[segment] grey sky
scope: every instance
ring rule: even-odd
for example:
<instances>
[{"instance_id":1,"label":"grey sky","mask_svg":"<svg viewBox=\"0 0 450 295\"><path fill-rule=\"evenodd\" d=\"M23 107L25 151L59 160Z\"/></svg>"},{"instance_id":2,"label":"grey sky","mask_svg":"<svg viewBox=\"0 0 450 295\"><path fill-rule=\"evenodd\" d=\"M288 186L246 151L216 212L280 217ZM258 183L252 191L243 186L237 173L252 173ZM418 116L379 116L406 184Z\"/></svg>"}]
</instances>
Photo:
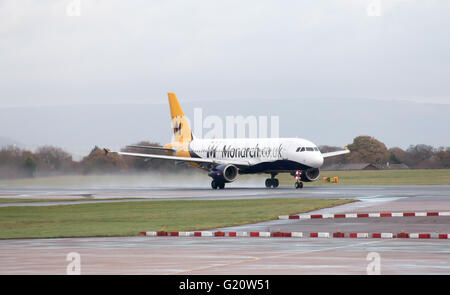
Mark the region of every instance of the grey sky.
<instances>
[{"instance_id":1,"label":"grey sky","mask_svg":"<svg viewBox=\"0 0 450 295\"><path fill-rule=\"evenodd\" d=\"M69 16L66 11L72 0L1 0L0 5L0 102L1 106L20 105L150 102L164 102L167 90L183 93L184 99L296 98L303 97L399 99L430 102L450 103L450 0L380 0L381 16L368 16L367 7L375 0L275 1L169 1L81 0L81 16Z\"/></svg>"},{"instance_id":2,"label":"grey sky","mask_svg":"<svg viewBox=\"0 0 450 295\"><path fill-rule=\"evenodd\" d=\"M286 102L297 99L356 99L397 100L429 103L450 104L450 0L379 0L381 7L380 16L369 16L367 8L378 0L241 1L81 0L81 16L70 16L66 9L75 0L0 0L0 108L42 106L92 104L166 104L166 93L173 90L185 102L213 100L248 101L266 99ZM442 144L441 135L430 131L436 138L433 142ZM418 143L414 138L404 138L403 144ZM325 142L332 145L331 138L325 136ZM7 134L0 126L0 136ZM448 121L435 122L440 126ZM229 115L217 110L218 115ZM298 106L299 113L306 111ZM376 129L385 132L390 130Z\"/></svg>"}]
</instances>

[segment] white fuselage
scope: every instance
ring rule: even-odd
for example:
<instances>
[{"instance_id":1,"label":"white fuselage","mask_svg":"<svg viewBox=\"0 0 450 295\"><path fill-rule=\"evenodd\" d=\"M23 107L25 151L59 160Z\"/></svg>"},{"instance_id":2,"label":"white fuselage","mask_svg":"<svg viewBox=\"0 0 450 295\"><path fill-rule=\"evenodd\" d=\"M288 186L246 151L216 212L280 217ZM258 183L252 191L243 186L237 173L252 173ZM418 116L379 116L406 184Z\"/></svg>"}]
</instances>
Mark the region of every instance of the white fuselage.
<instances>
[{"instance_id":1,"label":"white fuselage","mask_svg":"<svg viewBox=\"0 0 450 295\"><path fill-rule=\"evenodd\" d=\"M319 168L323 163L323 159L322 155L315 144L308 140L297 138L242 138L238 139L195 139L190 142L189 149L192 157L196 157L223 160L232 162L241 160L246 162L253 166L266 163L277 163L275 170L284 171L288 171L292 170L296 163L311 168ZM267 168L269 166L259 165L263 171L265 166L268 170L273 170L273 168Z\"/></svg>"}]
</instances>

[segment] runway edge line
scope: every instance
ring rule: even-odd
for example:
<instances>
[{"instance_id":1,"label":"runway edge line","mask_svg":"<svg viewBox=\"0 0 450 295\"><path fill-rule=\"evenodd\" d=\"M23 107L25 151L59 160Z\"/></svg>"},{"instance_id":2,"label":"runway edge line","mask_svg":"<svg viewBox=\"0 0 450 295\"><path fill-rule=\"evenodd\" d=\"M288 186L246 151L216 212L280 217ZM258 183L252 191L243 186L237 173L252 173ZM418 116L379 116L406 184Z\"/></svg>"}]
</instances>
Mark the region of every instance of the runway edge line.
<instances>
[{"instance_id":1,"label":"runway edge line","mask_svg":"<svg viewBox=\"0 0 450 295\"><path fill-rule=\"evenodd\" d=\"M139 232L139 236L156 237L243 237L264 238L268 238L272 237L281 238L285 237L290 238L307 238L305 237L314 238L357 238L390 239L398 238L403 239L450 239L450 234L444 233L403 233L405 232L397 233L356 233L352 232L348 233L338 232L331 233L327 232L312 232L305 234L302 232L234 232L212 231L195 231L187 232L179 231L181 232L149 231L147 232Z\"/></svg>"},{"instance_id":2,"label":"runway edge line","mask_svg":"<svg viewBox=\"0 0 450 295\"><path fill-rule=\"evenodd\" d=\"M286 215L282 215L277 218L281 220L296 219L326 219L349 218L370 218L393 217L428 217L432 216L435 217L450 216L450 212L380 212L376 213L351 213L329 214L306 214Z\"/></svg>"}]
</instances>

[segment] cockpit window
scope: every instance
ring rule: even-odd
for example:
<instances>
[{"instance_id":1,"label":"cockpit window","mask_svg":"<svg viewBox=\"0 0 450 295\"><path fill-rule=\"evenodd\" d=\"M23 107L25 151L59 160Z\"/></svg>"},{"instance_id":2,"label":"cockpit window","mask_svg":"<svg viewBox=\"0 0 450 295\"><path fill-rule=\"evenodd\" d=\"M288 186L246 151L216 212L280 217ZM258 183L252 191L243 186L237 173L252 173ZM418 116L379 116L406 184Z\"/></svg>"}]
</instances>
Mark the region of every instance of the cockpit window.
<instances>
[{"instance_id":1,"label":"cockpit window","mask_svg":"<svg viewBox=\"0 0 450 295\"><path fill-rule=\"evenodd\" d=\"M314 148L310 147L307 147L306 150L309 151L314 151Z\"/></svg>"},{"instance_id":2,"label":"cockpit window","mask_svg":"<svg viewBox=\"0 0 450 295\"><path fill-rule=\"evenodd\" d=\"M304 152L305 151L305 147L298 147L296 151L297 152Z\"/></svg>"},{"instance_id":3,"label":"cockpit window","mask_svg":"<svg viewBox=\"0 0 450 295\"><path fill-rule=\"evenodd\" d=\"M314 147L315 152L316 151L318 151L320 150L316 147Z\"/></svg>"}]
</instances>

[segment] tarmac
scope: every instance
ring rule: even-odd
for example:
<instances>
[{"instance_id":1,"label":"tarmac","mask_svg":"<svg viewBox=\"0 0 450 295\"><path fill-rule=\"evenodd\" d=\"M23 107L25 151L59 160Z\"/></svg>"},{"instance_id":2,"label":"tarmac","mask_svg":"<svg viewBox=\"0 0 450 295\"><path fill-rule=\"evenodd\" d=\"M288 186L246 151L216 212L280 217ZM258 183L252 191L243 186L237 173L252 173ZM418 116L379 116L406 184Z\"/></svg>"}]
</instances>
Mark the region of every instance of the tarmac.
<instances>
[{"instance_id":1,"label":"tarmac","mask_svg":"<svg viewBox=\"0 0 450 295\"><path fill-rule=\"evenodd\" d=\"M370 239L309 238L191 237L99 237L93 238L0 240L0 274L66 274L68 264L67 255L72 252L80 253L81 274L367 274L372 268L374 255L379 258L380 274L450 274L450 240ZM0 197L41 198L71 198L75 196L89 198L86 202L136 201L139 197L147 201L183 199L304 198L352 198L361 201L336 207L315 211L310 214L335 213L389 212L450 211L450 186L306 186L301 191L286 186L278 189L244 188L230 188L223 190L214 190L203 188L62 188L0 188ZM278 220L220 229L226 231L336 232L404 232L450 233L450 217L445 216L291 220ZM7 205L61 205L61 201L48 203L2 204ZM121 197L126 200L108 200ZM72 200L63 203L74 204Z\"/></svg>"}]
</instances>

